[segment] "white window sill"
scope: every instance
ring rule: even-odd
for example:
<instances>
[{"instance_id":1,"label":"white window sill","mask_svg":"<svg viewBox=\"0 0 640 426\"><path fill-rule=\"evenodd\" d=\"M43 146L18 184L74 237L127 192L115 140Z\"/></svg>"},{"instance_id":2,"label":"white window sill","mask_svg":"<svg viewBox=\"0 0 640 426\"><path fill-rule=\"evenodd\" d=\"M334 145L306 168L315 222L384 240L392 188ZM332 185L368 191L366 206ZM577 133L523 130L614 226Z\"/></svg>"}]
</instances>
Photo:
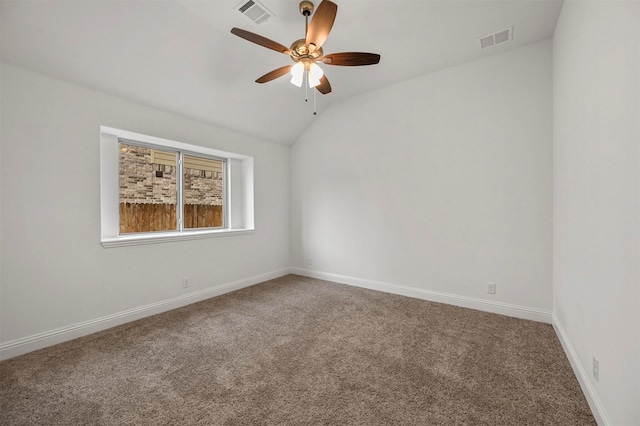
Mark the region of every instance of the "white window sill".
<instances>
[{"instance_id":1,"label":"white window sill","mask_svg":"<svg viewBox=\"0 0 640 426\"><path fill-rule=\"evenodd\" d=\"M212 230L194 231L174 232L152 233L140 235L128 235L109 238L102 238L101 245L105 248L151 244L180 241L210 238L245 235L249 235L254 233L254 229L225 229L223 230Z\"/></svg>"}]
</instances>

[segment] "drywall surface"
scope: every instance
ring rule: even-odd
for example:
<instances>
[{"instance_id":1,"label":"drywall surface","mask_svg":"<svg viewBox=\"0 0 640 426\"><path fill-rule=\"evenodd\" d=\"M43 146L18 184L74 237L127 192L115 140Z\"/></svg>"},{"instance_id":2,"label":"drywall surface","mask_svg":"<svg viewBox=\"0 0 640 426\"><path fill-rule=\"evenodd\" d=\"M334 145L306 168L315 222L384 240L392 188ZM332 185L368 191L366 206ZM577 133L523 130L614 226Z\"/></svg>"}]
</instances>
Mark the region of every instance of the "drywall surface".
<instances>
[{"instance_id":1,"label":"drywall surface","mask_svg":"<svg viewBox=\"0 0 640 426\"><path fill-rule=\"evenodd\" d=\"M266 142L132 103L128 101L3 64L2 71L2 164L1 169L2 213L2 269L1 344L127 311L287 268L290 262L289 207L289 179L290 151L288 147ZM105 249L100 244L100 153L99 133L102 125L254 157L255 229L254 234ZM190 288L182 289L182 277L190 277Z\"/></svg>"},{"instance_id":2,"label":"drywall surface","mask_svg":"<svg viewBox=\"0 0 640 426\"><path fill-rule=\"evenodd\" d=\"M2 204L3 206L2 197L2 186L0 181L0 243L3 239L2 232ZM2 121L0 118L0 179L2 175L2 134ZM0 248L0 308L2 305L2 266L2 254ZM0 115L2 110L2 67L0 67ZM0 313L0 342L2 337L2 316Z\"/></svg>"},{"instance_id":3,"label":"drywall surface","mask_svg":"<svg viewBox=\"0 0 640 426\"><path fill-rule=\"evenodd\" d=\"M563 6L553 41L554 82L554 320L563 330L574 353L583 381L601 412L602 423L617 425L640 425L640 271L640 105L640 2L582 2L566 1ZM599 382L592 376L592 359L595 355L599 361Z\"/></svg>"},{"instance_id":4,"label":"drywall surface","mask_svg":"<svg viewBox=\"0 0 640 426\"><path fill-rule=\"evenodd\" d=\"M542 310L550 314L552 307L552 45L547 40L364 94L330 106L292 147L292 251L295 267L383 283ZM496 283L496 295L487 295L487 281Z\"/></svg>"}]
</instances>

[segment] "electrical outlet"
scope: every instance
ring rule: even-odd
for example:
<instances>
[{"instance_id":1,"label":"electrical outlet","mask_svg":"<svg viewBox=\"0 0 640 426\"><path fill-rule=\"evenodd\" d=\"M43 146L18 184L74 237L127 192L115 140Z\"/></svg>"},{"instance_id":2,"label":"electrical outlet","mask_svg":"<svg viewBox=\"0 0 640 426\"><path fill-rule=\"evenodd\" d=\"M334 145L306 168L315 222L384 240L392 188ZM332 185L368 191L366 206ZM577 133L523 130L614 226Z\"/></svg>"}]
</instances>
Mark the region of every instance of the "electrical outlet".
<instances>
[{"instance_id":1,"label":"electrical outlet","mask_svg":"<svg viewBox=\"0 0 640 426\"><path fill-rule=\"evenodd\" d=\"M190 286L190 278L188 277L184 277L182 280L182 284L183 288L189 288Z\"/></svg>"},{"instance_id":2,"label":"electrical outlet","mask_svg":"<svg viewBox=\"0 0 640 426\"><path fill-rule=\"evenodd\" d=\"M492 282L488 282L487 285L487 293L490 294L496 294L496 284Z\"/></svg>"},{"instance_id":3,"label":"electrical outlet","mask_svg":"<svg viewBox=\"0 0 640 426\"><path fill-rule=\"evenodd\" d=\"M307 266L312 266L312 259L311 257L307 257L305 260L306 267Z\"/></svg>"},{"instance_id":4,"label":"electrical outlet","mask_svg":"<svg viewBox=\"0 0 640 426\"><path fill-rule=\"evenodd\" d=\"M594 377L596 381L599 381L599 360L594 356L593 355L592 368L592 372Z\"/></svg>"}]
</instances>

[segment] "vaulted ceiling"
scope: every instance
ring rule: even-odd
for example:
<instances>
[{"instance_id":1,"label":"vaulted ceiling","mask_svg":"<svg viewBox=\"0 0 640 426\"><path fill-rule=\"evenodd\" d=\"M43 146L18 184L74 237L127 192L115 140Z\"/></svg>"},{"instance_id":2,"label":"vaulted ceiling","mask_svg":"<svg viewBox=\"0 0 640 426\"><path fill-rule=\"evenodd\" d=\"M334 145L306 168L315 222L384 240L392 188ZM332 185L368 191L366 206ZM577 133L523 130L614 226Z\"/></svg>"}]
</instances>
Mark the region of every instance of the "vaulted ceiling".
<instances>
[{"instance_id":1,"label":"vaulted ceiling","mask_svg":"<svg viewBox=\"0 0 640 426\"><path fill-rule=\"evenodd\" d=\"M56 0L50 1L3 1L0 5L0 55L4 62L119 96L143 104L285 145L291 145L314 120L312 101L305 103L305 89L293 86L285 76L263 85L253 81L270 70L293 63L289 57L248 42L229 33L234 26L265 36L286 46L304 36L304 19L298 10L299 0L260 0L275 15L259 26L237 10L240 0L188 1L160 1ZM322 66L333 87L332 94L317 96L318 115L333 103L357 94L551 37L562 5L561 0L531 0L483 1L334 0L338 5L337 17L330 35L323 47L326 53L353 51L380 53L382 59L378 65L358 67ZM513 26L513 41L483 50L479 48L478 38Z\"/></svg>"}]
</instances>

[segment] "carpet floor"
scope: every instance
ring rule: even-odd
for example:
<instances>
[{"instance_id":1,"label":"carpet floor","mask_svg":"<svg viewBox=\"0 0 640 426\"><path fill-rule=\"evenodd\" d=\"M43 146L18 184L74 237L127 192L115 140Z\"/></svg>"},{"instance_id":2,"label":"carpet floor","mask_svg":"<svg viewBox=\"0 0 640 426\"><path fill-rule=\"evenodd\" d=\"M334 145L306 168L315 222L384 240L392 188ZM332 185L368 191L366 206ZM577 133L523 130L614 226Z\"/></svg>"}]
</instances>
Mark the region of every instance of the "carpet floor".
<instances>
[{"instance_id":1,"label":"carpet floor","mask_svg":"<svg viewBox=\"0 0 640 426\"><path fill-rule=\"evenodd\" d=\"M0 367L0 425L157 425L162 424L249 425L588 425L596 423L551 325L357 288L299 276L290 275L1 362Z\"/></svg>"}]
</instances>

